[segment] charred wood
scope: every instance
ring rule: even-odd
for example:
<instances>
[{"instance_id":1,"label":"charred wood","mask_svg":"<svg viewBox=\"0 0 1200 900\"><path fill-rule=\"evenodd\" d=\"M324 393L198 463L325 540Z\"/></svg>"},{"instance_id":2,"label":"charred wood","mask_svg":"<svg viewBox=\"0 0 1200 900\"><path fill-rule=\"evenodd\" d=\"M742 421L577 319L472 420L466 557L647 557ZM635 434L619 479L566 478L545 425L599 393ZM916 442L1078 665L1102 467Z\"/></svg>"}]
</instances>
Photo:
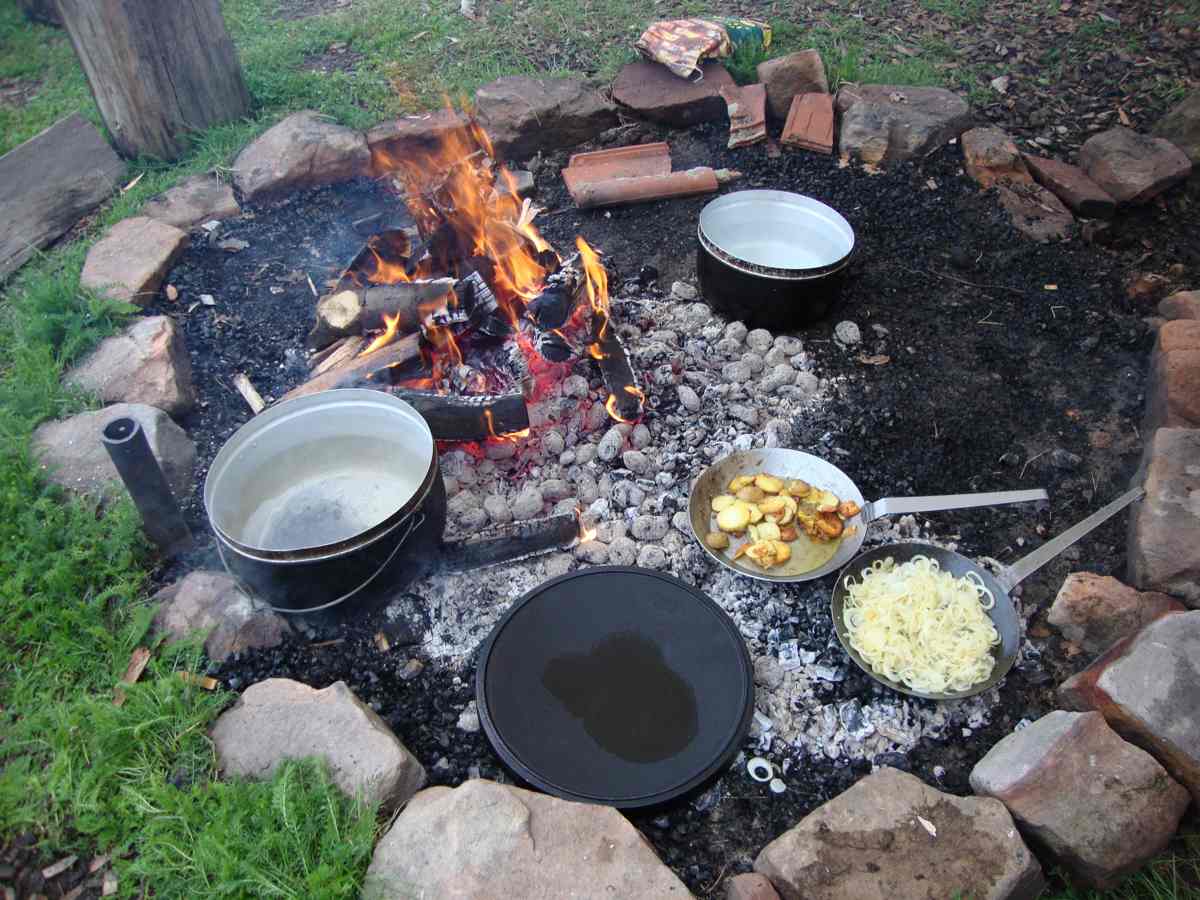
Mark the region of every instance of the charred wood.
<instances>
[{"instance_id":1,"label":"charred wood","mask_svg":"<svg viewBox=\"0 0 1200 900\"><path fill-rule=\"evenodd\" d=\"M386 386L391 384L391 377L379 375L389 369L420 359L420 338L415 333L395 341L365 356L358 356L324 371L286 394L282 399L286 400L308 395L331 389L357 387L373 387L372 381L381 381Z\"/></svg>"},{"instance_id":2,"label":"charred wood","mask_svg":"<svg viewBox=\"0 0 1200 900\"><path fill-rule=\"evenodd\" d=\"M610 392L615 399L615 412L621 419L632 420L637 419L642 410L643 396L626 350L623 343L617 335L612 325L608 323L596 344L600 354L598 361L602 376Z\"/></svg>"},{"instance_id":3,"label":"charred wood","mask_svg":"<svg viewBox=\"0 0 1200 900\"><path fill-rule=\"evenodd\" d=\"M535 345L537 350L542 357L551 362L560 363L568 361L574 354L574 350L566 340L559 334L553 331L538 332Z\"/></svg>"},{"instance_id":4,"label":"charred wood","mask_svg":"<svg viewBox=\"0 0 1200 900\"><path fill-rule=\"evenodd\" d=\"M529 419L524 397L520 394L485 396L448 395L391 387L388 377L380 377L360 386L384 389L409 403L425 418L435 439L451 441L479 441L524 431L529 428Z\"/></svg>"},{"instance_id":5,"label":"charred wood","mask_svg":"<svg viewBox=\"0 0 1200 900\"><path fill-rule=\"evenodd\" d=\"M443 561L448 570L461 572L517 560L571 545L579 537L579 521L577 515L566 513L544 518L495 527L482 532L468 539L447 541L443 546Z\"/></svg>"},{"instance_id":6,"label":"charred wood","mask_svg":"<svg viewBox=\"0 0 1200 900\"><path fill-rule=\"evenodd\" d=\"M453 290L455 280L447 278L344 290L321 298L317 304L315 324L306 341L309 349L321 349L338 338L384 328L389 318L398 318L397 333L402 335L416 333L432 314L445 307L445 300Z\"/></svg>"},{"instance_id":7,"label":"charred wood","mask_svg":"<svg viewBox=\"0 0 1200 900\"><path fill-rule=\"evenodd\" d=\"M366 339L359 336L350 336L335 342L310 359L310 370L313 377L345 363L357 356L367 345Z\"/></svg>"}]
</instances>

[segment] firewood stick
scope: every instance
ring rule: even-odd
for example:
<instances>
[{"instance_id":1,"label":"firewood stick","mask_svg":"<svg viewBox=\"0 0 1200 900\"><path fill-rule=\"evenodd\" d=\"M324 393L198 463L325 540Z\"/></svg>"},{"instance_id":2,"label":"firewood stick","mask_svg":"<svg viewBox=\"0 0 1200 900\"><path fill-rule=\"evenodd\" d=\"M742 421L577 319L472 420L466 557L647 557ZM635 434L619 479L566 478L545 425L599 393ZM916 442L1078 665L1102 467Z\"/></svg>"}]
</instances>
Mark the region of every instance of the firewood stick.
<instances>
[{"instance_id":1,"label":"firewood stick","mask_svg":"<svg viewBox=\"0 0 1200 900\"><path fill-rule=\"evenodd\" d=\"M348 336L315 356L312 361L311 376L319 375L356 357L366 345L366 339L356 336Z\"/></svg>"},{"instance_id":2,"label":"firewood stick","mask_svg":"<svg viewBox=\"0 0 1200 900\"><path fill-rule=\"evenodd\" d=\"M419 335L413 334L400 339L364 356L357 356L312 378L285 394L283 400L304 396L335 388L360 387L371 387L371 377L377 372L409 362L420 356Z\"/></svg>"},{"instance_id":3,"label":"firewood stick","mask_svg":"<svg viewBox=\"0 0 1200 900\"><path fill-rule=\"evenodd\" d=\"M267 404L244 373L237 373L233 379L233 384L255 415L265 409Z\"/></svg>"},{"instance_id":4,"label":"firewood stick","mask_svg":"<svg viewBox=\"0 0 1200 900\"><path fill-rule=\"evenodd\" d=\"M435 439L457 441L479 441L525 431L530 425L527 408L522 393L487 397L451 396L399 388L388 388L385 380L380 386L412 405L426 420Z\"/></svg>"},{"instance_id":5,"label":"firewood stick","mask_svg":"<svg viewBox=\"0 0 1200 900\"><path fill-rule=\"evenodd\" d=\"M638 387L638 382L625 348L610 322L598 344L601 355L598 361L602 376L610 392L616 398L615 411L621 419L630 421L637 418L641 414L644 396Z\"/></svg>"},{"instance_id":6,"label":"firewood stick","mask_svg":"<svg viewBox=\"0 0 1200 900\"><path fill-rule=\"evenodd\" d=\"M579 537L579 517L573 513L564 513L544 518L499 526L482 531L467 540L448 541L444 544L441 557L444 568L449 571L460 572L516 560L568 546Z\"/></svg>"}]
</instances>

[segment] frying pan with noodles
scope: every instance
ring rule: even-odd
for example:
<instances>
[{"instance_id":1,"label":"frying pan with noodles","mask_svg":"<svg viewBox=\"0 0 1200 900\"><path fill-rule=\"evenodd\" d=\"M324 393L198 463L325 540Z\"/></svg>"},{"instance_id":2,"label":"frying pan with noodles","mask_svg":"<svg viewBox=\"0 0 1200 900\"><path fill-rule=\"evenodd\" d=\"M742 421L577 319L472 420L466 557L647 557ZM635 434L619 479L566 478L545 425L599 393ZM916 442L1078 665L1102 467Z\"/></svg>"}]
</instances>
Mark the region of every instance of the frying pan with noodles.
<instances>
[{"instance_id":1,"label":"frying pan with noodles","mask_svg":"<svg viewBox=\"0 0 1200 900\"><path fill-rule=\"evenodd\" d=\"M847 653L860 668L880 683L901 693L933 700L959 699L984 692L999 682L1011 668L1016 658L1021 636L1021 624L1009 591L1060 553L1143 495L1145 490L1139 487L1128 492L1018 561L998 576L977 565L973 560L952 551L924 543L905 543L884 545L859 555L842 570L832 595L831 610L835 631ZM847 596L846 580L848 576L857 578L875 562L891 557L898 565L919 555L936 560L942 569L959 578L974 572L994 597L995 603L988 613L1000 636L1000 644L993 649L995 662L990 677L963 691L936 693L918 691L876 673L851 645L843 614Z\"/></svg>"}]
</instances>

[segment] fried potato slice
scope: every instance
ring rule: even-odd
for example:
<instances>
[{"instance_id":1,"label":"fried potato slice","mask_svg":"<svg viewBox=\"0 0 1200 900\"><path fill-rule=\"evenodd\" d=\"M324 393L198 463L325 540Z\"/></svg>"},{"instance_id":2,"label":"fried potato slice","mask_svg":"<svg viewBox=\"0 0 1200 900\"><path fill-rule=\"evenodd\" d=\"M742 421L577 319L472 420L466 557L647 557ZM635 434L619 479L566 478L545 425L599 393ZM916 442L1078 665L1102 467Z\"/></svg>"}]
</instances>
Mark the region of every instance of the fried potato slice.
<instances>
[{"instance_id":1,"label":"fried potato slice","mask_svg":"<svg viewBox=\"0 0 1200 900\"><path fill-rule=\"evenodd\" d=\"M754 484L763 491L770 494L777 494L783 490L784 484L780 479L770 475L762 474L754 477Z\"/></svg>"},{"instance_id":2,"label":"fried potato slice","mask_svg":"<svg viewBox=\"0 0 1200 900\"><path fill-rule=\"evenodd\" d=\"M802 480L797 479L788 481L786 488L787 493L798 499L806 497L812 489L808 483Z\"/></svg>"},{"instance_id":3,"label":"fried potato slice","mask_svg":"<svg viewBox=\"0 0 1200 900\"><path fill-rule=\"evenodd\" d=\"M726 532L737 532L744 531L751 522L750 507L741 503L735 503L718 513L717 524L719 529Z\"/></svg>"},{"instance_id":4,"label":"fried potato slice","mask_svg":"<svg viewBox=\"0 0 1200 900\"><path fill-rule=\"evenodd\" d=\"M766 498L766 493L760 488L755 485L748 485L743 487L736 492L737 499L750 503L758 503Z\"/></svg>"},{"instance_id":5,"label":"fried potato slice","mask_svg":"<svg viewBox=\"0 0 1200 900\"><path fill-rule=\"evenodd\" d=\"M711 502L711 507L713 511L719 513L728 508L736 503L737 498L729 494L724 494L713 498Z\"/></svg>"},{"instance_id":6,"label":"fried potato slice","mask_svg":"<svg viewBox=\"0 0 1200 900\"><path fill-rule=\"evenodd\" d=\"M810 497L809 499L814 501L818 512L832 512L836 510L840 502L838 496L827 490L821 490L818 496L814 498Z\"/></svg>"},{"instance_id":7,"label":"fried potato slice","mask_svg":"<svg viewBox=\"0 0 1200 900\"><path fill-rule=\"evenodd\" d=\"M780 495L774 495L762 500L758 505L761 511L768 517L774 515L782 513L787 507L787 497Z\"/></svg>"},{"instance_id":8,"label":"fried potato slice","mask_svg":"<svg viewBox=\"0 0 1200 900\"><path fill-rule=\"evenodd\" d=\"M848 519L853 517L861 512L861 506L856 502L852 500L843 500L838 505L837 512L840 517L844 519Z\"/></svg>"},{"instance_id":9,"label":"fried potato slice","mask_svg":"<svg viewBox=\"0 0 1200 900\"><path fill-rule=\"evenodd\" d=\"M755 532L755 538L757 541L770 540L779 541L781 533L779 526L770 522L765 521L757 526L750 526Z\"/></svg>"},{"instance_id":10,"label":"fried potato slice","mask_svg":"<svg viewBox=\"0 0 1200 900\"><path fill-rule=\"evenodd\" d=\"M799 533L793 525L788 525L780 529L780 538L782 541L789 542L797 540L799 536Z\"/></svg>"},{"instance_id":11,"label":"fried potato slice","mask_svg":"<svg viewBox=\"0 0 1200 900\"><path fill-rule=\"evenodd\" d=\"M775 561L777 565L788 561L791 556L791 550L789 546L781 540L774 540L775 552Z\"/></svg>"},{"instance_id":12,"label":"fried potato slice","mask_svg":"<svg viewBox=\"0 0 1200 900\"><path fill-rule=\"evenodd\" d=\"M776 542L772 541L761 541L750 544L746 554L753 561L763 568L769 568L775 564L777 556L777 551Z\"/></svg>"},{"instance_id":13,"label":"fried potato slice","mask_svg":"<svg viewBox=\"0 0 1200 900\"><path fill-rule=\"evenodd\" d=\"M710 549L717 550L722 550L728 548L730 544L729 536L725 533L720 531L715 531L706 535L705 539L705 543Z\"/></svg>"},{"instance_id":14,"label":"fried potato slice","mask_svg":"<svg viewBox=\"0 0 1200 900\"><path fill-rule=\"evenodd\" d=\"M821 513L816 520L816 526L821 536L825 539L830 540L836 538L842 534L844 528L844 524L840 518L834 513Z\"/></svg>"},{"instance_id":15,"label":"fried potato slice","mask_svg":"<svg viewBox=\"0 0 1200 900\"><path fill-rule=\"evenodd\" d=\"M750 518L749 519L750 522L756 524L764 519L764 515L759 506L755 504L745 504L748 508Z\"/></svg>"},{"instance_id":16,"label":"fried potato slice","mask_svg":"<svg viewBox=\"0 0 1200 900\"><path fill-rule=\"evenodd\" d=\"M749 475L735 476L729 483L728 489L731 493L735 493L743 487L753 484L755 476Z\"/></svg>"}]
</instances>

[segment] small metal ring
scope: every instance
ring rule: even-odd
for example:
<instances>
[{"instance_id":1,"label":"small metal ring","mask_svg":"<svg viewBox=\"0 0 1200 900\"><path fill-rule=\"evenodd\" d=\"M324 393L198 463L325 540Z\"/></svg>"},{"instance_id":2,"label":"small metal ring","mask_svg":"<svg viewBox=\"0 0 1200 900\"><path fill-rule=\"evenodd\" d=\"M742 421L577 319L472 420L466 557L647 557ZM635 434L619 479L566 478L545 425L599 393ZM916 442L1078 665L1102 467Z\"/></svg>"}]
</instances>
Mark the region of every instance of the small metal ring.
<instances>
[{"instance_id":1,"label":"small metal ring","mask_svg":"<svg viewBox=\"0 0 1200 900\"><path fill-rule=\"evenodd\" d=\"M766 783L771 781L774 777L774 767L769 761L761 757L754 757L747 762L747 771L751 778L760 783Z\"/></svg>"}]
</instances>

